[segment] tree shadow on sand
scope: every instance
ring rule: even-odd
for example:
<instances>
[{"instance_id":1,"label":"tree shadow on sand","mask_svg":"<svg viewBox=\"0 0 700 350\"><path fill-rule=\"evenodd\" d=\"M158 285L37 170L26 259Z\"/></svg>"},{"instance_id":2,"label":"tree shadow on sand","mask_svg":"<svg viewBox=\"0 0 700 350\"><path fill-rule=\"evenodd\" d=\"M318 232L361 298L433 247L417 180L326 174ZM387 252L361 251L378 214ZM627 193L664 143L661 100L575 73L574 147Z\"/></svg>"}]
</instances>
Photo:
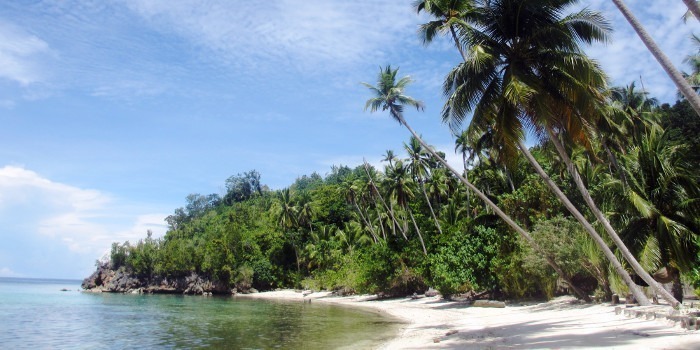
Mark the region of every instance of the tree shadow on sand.
<instances>
[{"instance_id":1,"label":"tree shadow on sand","mask_svg":"<svg viewBox=\"0 0 700 350\"><path fill-rule=\"evenodd\" d=\"M630 319L625 320L625 326L633 325L634 330L619 328L620 324L617 320L597 323L598 329L582 329L583 321L577 317L558 317L545 320L525 321L511 324L495 325L473 330L460 330L453 334L437 337L438 342L434 344L434 348L447 349L584 349L596 348L605 349L629 346L641 337L652 339L665 338L676 340L679 332L659 324L642 320Z\"/></svg>"}]
</instances>

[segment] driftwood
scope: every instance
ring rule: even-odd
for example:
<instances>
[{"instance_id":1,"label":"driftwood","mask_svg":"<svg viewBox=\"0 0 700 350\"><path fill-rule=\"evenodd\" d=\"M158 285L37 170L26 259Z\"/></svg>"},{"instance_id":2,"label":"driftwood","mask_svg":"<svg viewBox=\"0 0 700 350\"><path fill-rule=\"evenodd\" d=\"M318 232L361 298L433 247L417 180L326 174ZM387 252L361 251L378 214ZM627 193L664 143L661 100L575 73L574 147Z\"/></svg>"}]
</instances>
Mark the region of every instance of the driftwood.
<instances>
[{"instance_id":1,"label":"driftwood","mask_svg":"<svg viewBox=\"0 0 700 350\"><path fill-rule=\"evenodd\" d=\"M479 307L500 308L504 308L506 307L505 303L501 301L487 300L477 300L471 305L474 307Z\"/></svg>"}]
</instances>

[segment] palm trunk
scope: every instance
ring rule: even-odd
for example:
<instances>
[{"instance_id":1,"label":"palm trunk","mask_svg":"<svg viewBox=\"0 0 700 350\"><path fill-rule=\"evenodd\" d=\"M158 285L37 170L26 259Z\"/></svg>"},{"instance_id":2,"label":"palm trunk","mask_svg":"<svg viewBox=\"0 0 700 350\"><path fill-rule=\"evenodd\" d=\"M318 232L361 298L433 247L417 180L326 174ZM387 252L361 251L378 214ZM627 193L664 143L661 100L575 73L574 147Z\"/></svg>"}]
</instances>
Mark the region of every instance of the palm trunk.
<instances>
[{"instance_id":1,"label":"palm trunk","mask_svg":"<svg viewBox=\"0 0 700 350\"><path fill-rule=\"evenodd\" d=\"M557 136L551 128L552 127L546 126L551 140L566 166L584 200L597 219L602 225L618 249L633 269L655 292L659 294L674 307L678 305L679 301L677 300L657 282L653 278L639 263L622 241L605 216L595 203L587 189L578 171Z\"/></svg>"},{"instance_id":2,"label":"palm trunk","mask_svg":"<svg viewBox=\"0 0 700 350\"><path fill-rule=\"evenodd\" d=\"M364 222L371 234L375 243L377 242L377 236L372 226L368 221L362 212L361 208L359 206L356 201L352 201L356 208L363 222Z\"/></svg>"},{"instance_id":3,"label":"palm trunk","mask_svg":"<svg viewBox=\"0 0 700 350\"><path fill-rule=\"evenodd\" d=\"M682 94L688 101L699 117L700 115L700 98L678 70L674 66L670 60L663 52L649 35L641 24L625 4L622 0L612 0L619 10L637 33L640 38L648 49L660 64L678 88ZM696 3L695 6L688 5L689 9L698 7ZM683 0L687 4L695 1Z\"/></svg>"},{"instance_id":4,"label":"palm trunk","mask_svg":"<svg viewBox=\"0 0 700 350\"><path fill-rule=\"evenodd\" d=\"M544 171L536 160L529 151L521 139L518 143L518 147L550 189L564 205L571 214L577 219L603 252L605 256L612 264L616 271L622 278L625 282L633 295L640 305L651 305L651 303L641 290L633 281L630 276L601 237L587 220L570 201L566 196Z\"/></svg>"},{"instance_id":5,"label":"palm trunk","mask_svg":"<svg viewBox=\"0 0 700 350\"><path fill-rule=\"evenodd\" d=\"M427 250L425 246L424 241L422 237L421 233L415 220L414 216L411 211L410 208L407 207L406 209L408 212L415 228L419 238L424 254L425 255L427 256Z\"/></svg>"},{"instance_id":6,"label":"palm trunk","mask_svg":"<svg viewBox=\"0 0 700 350\"><path fill-rule=\"evenodd\" d=\"M683 0L683 1L686 5L695 18L700 21L700 4L699 6L696 0Z\"/></svg>"},{"instance_id":7,"label":"palm trunk","mask_svg":"<svg viewBox=\"0 0 700 350\"><path fill-rule=\"evenodd\" d=\"M584 292L574 285L571 279L545 250L540 247L527 231L522 228L506 214L482 192L450 165L446 161L424 142L420 136L412 129L402 116L398 119L402 125L406 127L409 131L434 157L457 177L468 189L472 191L490 208L515 231L539 254L544 257L547 262L555 271L571 288L577 296L586 301L590 301L590 297Z\"/></svg>"},{"instance_id":8,"label":"palm trunk","mask_svg":"<svg viewBox=\"0 0 700 350\"><path fill-rule=\"evenodd\" d=\"M407 240L407 237L404 231L396 219L393 211L392 207L388 206L382 196L374 182L369 172L367 162L364 162L364 167L365 169L371 184L373 188L376 192L386 210L388 211L391 218L394 224L398 226L404 238ZM392 225L392 230L395 235L395 227L396 226Z\"/></svg>"},{"instance_id":9,"label":"palm trunk","mask_svg":"<svg viewBox=\"0 0 700 350\"><path fill-rule=\"evenodd\" d=\"M421 189L423 193L429 208L432 217L434 221L440 235L442 235L442 230L432 206L431 202L429 198L425 189L424 183L421 181L420 183Z\"/></svg>"},{"instance_id":10,"label":"palm trunk","mask_svg":"<svg viewBox=\"0 0 700 350\"><path fill-rule=\"evenodd\" d=\"M460 53L460 54L464 61L467 61L467 58L465 54L454 29L454 26L450 25L450 30L454 41L457 48Z\"/></svg>"},{"instance_id":11,"label":"palm trunk","mask_svg":"<svg viewBox=\"0 0 700 350\"><path fill-rule=\"evenodd\" d=\"M619 165L617 158L610 148L606 144L602 144L605 151L613 166L618 173L622 181L624 188L626 188L628 184L628 181L626 175L622 169Z\"/></svg>"},{"instance_id":12,"label":"palm trunk","mask_svg":"<svg viewBox=\"0 0 700 350\"><path fill-rule=\"evenodd\" d=\"M379 209L376 205L376 200L375 202L375 209L377 213L377 220L379 221L379 225L382 232L383 239L386 240L386 233L382 218Z\"/></svg>"}]
</instances>

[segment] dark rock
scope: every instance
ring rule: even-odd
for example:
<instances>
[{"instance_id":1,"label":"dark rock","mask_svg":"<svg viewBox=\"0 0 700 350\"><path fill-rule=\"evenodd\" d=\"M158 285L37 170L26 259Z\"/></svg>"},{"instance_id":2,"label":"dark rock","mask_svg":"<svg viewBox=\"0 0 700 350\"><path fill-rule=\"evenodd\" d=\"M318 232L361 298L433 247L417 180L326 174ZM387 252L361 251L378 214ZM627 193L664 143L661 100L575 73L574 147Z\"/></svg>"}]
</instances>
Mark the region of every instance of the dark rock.
<instances>
[{"instance_id":1,"label":"dark rock","mask_svg":"<svg viewBox=\"0 0 700 350\"><path fill-rule=\"evenodd\" d=\"M202 295L225 294L235 294L235 290L231 290L229 285L218 281L212 281L207 278L194 273L184 277L165 277L155 276L151 278L140 278L132 274L123 267L117 270L110 269L108 264L103 264L98 267L94 273L83 281L82 288L88 291L97 292L129 293L166 294L189 294Z\"/></svg>"}]
</instances>

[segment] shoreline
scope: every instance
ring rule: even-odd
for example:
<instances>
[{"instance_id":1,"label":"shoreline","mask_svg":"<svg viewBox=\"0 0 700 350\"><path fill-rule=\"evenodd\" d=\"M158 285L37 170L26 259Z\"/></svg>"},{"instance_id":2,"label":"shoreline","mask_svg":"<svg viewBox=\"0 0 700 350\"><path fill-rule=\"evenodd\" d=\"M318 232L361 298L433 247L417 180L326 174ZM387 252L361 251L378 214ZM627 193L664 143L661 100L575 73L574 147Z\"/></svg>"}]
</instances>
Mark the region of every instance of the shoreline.
<instances>
[{"instance_id":1,"label":"shoreline","mask_svg":"<svg viewBox=\"0 0 700 350\"><path fill-rule=\"evenodd\" d=\"M330 292L318 292L305 295L292 289L235 296L243 298L278 300L282 301L319 302L346 306L367 308L405 322L400 327L394 338L378 347L382 349L546 349L550 348L563 349L601 348L612 349L700 349L700 330L687 330L665 319L632 318L615 312L615 307L608 304L583 304L570 297L560 297L547 302L533 302L509 304L504 308L472 307L468 303L444 300L439 297L378 299L374 296L363 295L342 297L332 296ZM652 306L653 310L662 313L671 311L668 306ZM634 310L651 310L650 307L635 307Z\"/></svg>"}]
</instances>

